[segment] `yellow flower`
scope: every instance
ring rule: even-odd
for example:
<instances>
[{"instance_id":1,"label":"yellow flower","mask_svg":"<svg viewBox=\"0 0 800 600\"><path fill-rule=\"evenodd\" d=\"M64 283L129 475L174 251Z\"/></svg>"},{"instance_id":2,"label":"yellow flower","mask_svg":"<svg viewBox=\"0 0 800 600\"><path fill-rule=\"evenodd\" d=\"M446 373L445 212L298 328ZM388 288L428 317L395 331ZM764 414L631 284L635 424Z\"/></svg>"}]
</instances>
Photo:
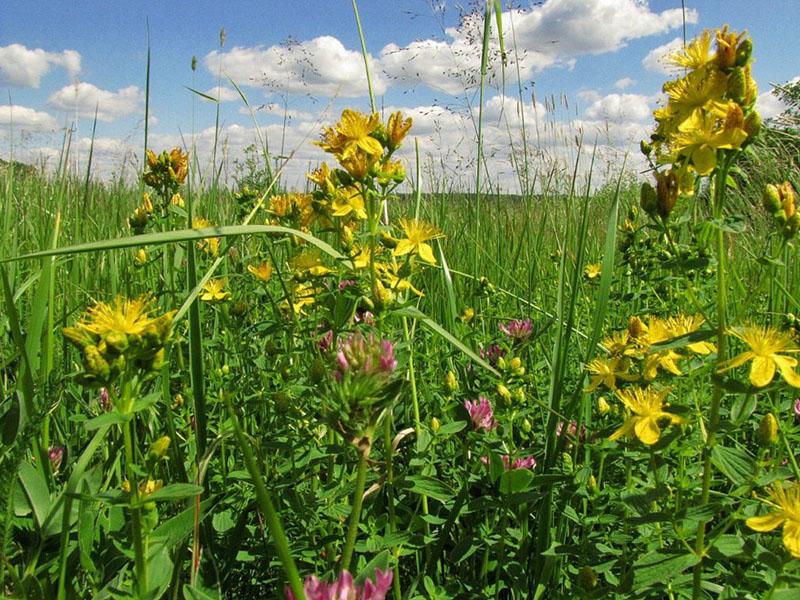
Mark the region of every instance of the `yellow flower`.
<instances>
[{"instance_id":1,"label":"yellow flower","mask_svg":"<svg viewBox=\"0 0 800 600\"><path fill-rule=\"evenodd\" d=\"M585 266L584 274L588 279L592 280L597 278L601 275L602 269L602 265L598 263L590 264Z\"/></svg>"},{"instance_id":2,"label":"yellow flower","mask_svg":"<svg viewBox=\"0 0 800 600\"><path fill-rule=\"evenodd\" d=\"M718 373L724 372L742 365L747 361L752 360L749 378L752 385L756 387L764 387L772 381L777 369L785 381L794 387L800 387L800 376L794 370L798 363L796 358L783 354L796 352L800 350L795 343L791 334L787 332L782 332L770 327L763 327L755 325L751 325L738 329L734 329L728 332L746 343L751 349L721 364Z\"/></svg>"},{"instance_id":3,"label":"yellow flower","mask_svg":"<svg viewBox=\"0 0 800 600\"><path fill-rule=\"evenodd\" d=\"M295 272L300 275L322 276L331 272L331 269L325 266L322 261L318 250L308 250L296 256L290 261L290 265Z\"/></svg>"},{"instance_id":4,"label":"yellow flower","mask_svg":"<svg viewBox=\"0 0 800 600\"><path fill-rule=\"evenodd\" d=\"M306 175L308 179L316 184L327 194L333 193L334 189L334 185L331 176L331 172L326 162L323 162L318 169Z\"/></svg>"},{"instance_id":5,"label":"yellow flower","mask_svg":"<svg viewBox=\"0 0 800 600\"><path fill-rule=\"evenodd\" d=\"M183 208L185 205L184 199L182 197L179 193L176 193L172 195L171 200L170 200L173 205Z\"/></svg>"},{"instance_id":6,"label":"yellow flower","mask_svg":"<svg viewBox=\"0 0 800 600\"><path fill-rule=\"evenodd\" d=\"M782 525L783 527L782 540L785 547L794 558L800 558L800 487L796 482L786 489L780 484L775 484L770 491L771 501L764 502L774 507L772 511L762 516L748 518L746 522L747 526L757 532L766 532L771 531Z\"/></svg>"},{"instance_id":7,"label":"yellow flower","mask_svg":"<svg viewBox=\"0 0 800 600\"><path fill-rule=\"evenodd\" d=\"M227 279L212 279L203 284L203 293L200 294L200 300L208 302L220 302L230 298L230 292L224 291L224 288L227 282Z\"/></svg>"},{"instance_id":8,"label":"yellow flower","mask_svg":"<svg viewBox=\"0 0 800 600\"><path fill-rule=\"evenodd\" d=\"M716 166L716 150L721 149L731 149L738 148L747 138L747 133L742 129L737 127L729 128L718 128L717 123L718 119L712 115L700 116L695 114L683 123L680 131L673 137L673 146L675 153L679 156L685 156L691 163L699 175L709 175Z\"/></svg>"},{"instance_id":9,"label":"yellow flower","mask_svg":"<svg viewBox=\"0 0 800 600\"><path fill-rule=\"evenodd\" d=\"M197 242L197 248L213 256L217 256L219 252L220 242L220 238L216 237L205 238ZM215 225L208 220L203 218L198 217L193 219L192 224L193 229L200 229L212 227Z\"/></svg>"},{"instance_id":10,"label":"yellow flower","mask_svg":"<svg viewBox=\"0 0 800 600\"><path fill-rule=\"evenodd\" d=\"M671 337L677 337L697 331L704 322L704 318L699 315L694 315L690 316L684 315L679 315L668 319L668 325L672 335ZM716 351L716 345L707 341L701 341L692 343L687 345L688 349L696 354L706 355Z\"/></svg>"},{"instance_id":11,"label":"yellow flower","mask_svg":"<svg viewBox=\"0 0 800 600\"><path fill-rule=\"evenodd\" d=\"M287 194L281 194L270 197L270 199L268 211L280 218L288 216L291 212L293 207L293 202L291 196Z\"/></svg>"},{"instance_id":12,"label":"yellow flower","mask_svg":"<svg viewBox=\"0 0 800 600\"><path fill-rule=\"evenodd\" d=\"M146 213L151 214L154 212L154 207L151 200L149 193L145 192L143 194L143 201L141 207Z\"/></svg>"},{"instance_id":13,"label":"yellow flower","mask_svg":"<svg viewBox=\"0 0 800 600\"><path fill-rule=\"evenodd\" d=\"M248 265L247 269L255 278L265 283L269 281L273 272L272 266L269 262L265 261L257 265Z\"/></svg>"},{"instance_id":14,"label":"yellow flower","mask_svg":"<svg viewBox=\"0 0 800 600\"><path fill-rule=\"evenodd\" d=\"M120 296L116 297L113 303L98 302L89 308L84 316L73 328L65 328L65 333L69 330L79 329L105 339L109 334L134 335L141 335L150 330L160 318L154 319L150 317L152 300L152 296L144 295L135 299L128 299ZM173 313L168 313L170 320Z\"/></svg>"},{"instance_id":15,"label":"yellow flower","mask_svg":"<svg viewBox=\"0 0 800 600\"><path fill-rule=\"evenodd\" d=\"M377 156L383 153L383 148L378 140L370 136L380 125L379 115L375 113L370 116L346 108L342 113L340 120L334 127L327 128L323 133L323 140L316 143L326 151L335 154L341 159L346 159L359 149L367 154Z\"/></svg>"},{"instance_id":16,"label":"yellow flower","mask_svg":"<svg viewBox=\"0 0 800 600\"><path fill-rule=\"evenodd\" d=\"M376 157L370 155L360 150L357 150L346 157L342 157L339 162L342 166L351 176L354 180L359 181L363 180L374 165Z\"/></svg>"},{"instance_id":17,"label":"yellow flower","mask_svg":"<svg viewBox=\"0 0 800 600\"><path fill-rule=\"evenodd\" d=\"M391 151L392 150L396 149L401 143L412 126L412 120L410 117L405 119L400 111L394 112L396 113L391 114L388 120L386 131Z\"/></svg>"},{"instance_id":18,"label":"yellow flower","mask_svg":"<svg viewBox=\"0 0 800 600\"><path fill-rule=\"evenodd\" d=\"M380 276L391 291L410 291L419 297L423 297L424 293L415 287L411 283L408 279L403 278L398 275L399 266L393 262L392 264L382 263L376 263L376 268Z\"/></svg>"},{"instance_id":19,"label":"yellow flower","mask_svg":"<svg viewBox=\"0 0 800 600\"><path fill-rule=\"evenodd\" d=\"M667 421L671 424L681 424L686 421L680 416L664 411L663 401L668 393L668 388L658 393L649 387L644 389L636 387L616 391L616 395L620 400L632 413L620 428L615 431L608 439L612 441L616 440L623 436L629 436L634 435L646 445L653 445L659 440L661 432L659 421Z\"/></svg>"},{"instance_id":20,"label":"yellow flower","mask_svg":"<svg viewBox=\"0 0 800 600\"><path fill-rule=\"evenodd\" d=\"M416 254L423 260L432 264L436 264L436 260L430 245L425 242L440 237L441 233L431 224L422 221L400 218L400 224L405 233L405 239L400 239L392 254L396 256L401 256L412 252Z\"/></svg>"},{"instance_id":21,"label":"yellow flower","mask_svg":"<svg viewBox=\"0 0 800 600\"><path fill-rule=\"evenodd\" d=\"M176 183L183 183L188 173L188 153L184 153L180 148L176 147L171 150L169 155L170 169L170 174Z\"/></svg>"},{"instance_id":22,"label":"yellow flower","mask_svg":"<svg viewBox=\"0 0 800 600\"><path fill-rule=\"evenodd\" d=\"M332 210L331 215L339 217L344 217L350 215L358 219L367 219L367 214L363 198L359 190L353 187L348 187L338 191L331 205Z\"/></svg>"},{"instance_id":23,"label":"yellow flower","mask_svg":"<svg viewBox=\"0 0 800 600\"><path fill-rule=\"evenodd\" d=\"M739 34L728 30L728 25L725 25L722 30L716 31L717 51L716 56L718 68L725 69L733 67L736 63L736 53L740 42L747 36L747 32L743 32Z\"/></svg>"},{"instance_id":24,"label":"yellow flower","mask_svg":"<svg viewBox=\"0 0 800 600\"><path fill-rule=\"evenodd\" d=\"M721 100L726 90L726 81L724 75L716 71L707 72L703 71L690 72L686 77L665 83L664 90L668 96L668 104L665 111L659 112L659 116L665 116L674 122L673 128L678 127L686 120L693 117L702 117L703 112L713 114L718 117L724 117L726 112L726 103Z\"/></svg>"},{"instance_id":25,"label":"yellow flower","mask_svg":"<svg viewBox=\"0 0 800 600\"><path fill-rule=\"evenodd\" d=\"M145 265L148 259L146 251L143 247L137 250L134 256L134 261L135 265L140 267Z\"/></svg>"},{"instance_id":26,"label":"yellow flower","mask_svg":"<svg viewBox=\"0 0 800 600\"><path fill-rule=\"evenodd\" d=\"M303 283L299 283L294 288L291 294L292 298L291 301L284 300L281 306L284 310L292 310L296 316L304 313L303 307L314 304L317 291L311 284Z\"/></svg>"},{"instance_id":27,"label":"yellow flower","mask_svg":"<svg viewBox=\"0 0 800 600\"><path fill-rule=\"evenodd\" d=\"M586 369L591 373L590 378L590 385L586 388L585 392L591 392L597 389L601 384L612 390L617 389L617 378L626 381L635 381L637 377L628 373L628 366L626 360L618 357L612 357L606 358L596 357L586 365Z\"/></svg>"},{"instance_id":28,"label":"yellow flower","mask_svg":"<svg viewBox=\"0 0 800 600\"><path fill-rule=\"evenodd\" d=\"M702 69L708 65L714 58L714 54L711 53L712 36L710 30L706 30L689 43L685 48L673 53L667 57L667 62L670 64L692 70Z\"/></svg>"}]
</instances>

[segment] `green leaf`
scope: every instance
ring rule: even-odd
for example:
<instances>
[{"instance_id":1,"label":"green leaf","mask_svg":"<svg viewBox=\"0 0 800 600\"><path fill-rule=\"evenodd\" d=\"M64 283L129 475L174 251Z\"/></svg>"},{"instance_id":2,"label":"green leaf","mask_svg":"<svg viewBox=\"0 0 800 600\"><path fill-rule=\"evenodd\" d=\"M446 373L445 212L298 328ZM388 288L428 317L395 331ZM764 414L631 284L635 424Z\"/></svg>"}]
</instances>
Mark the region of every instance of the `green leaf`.
<instances>
[{"instance_id":1,"label":"green leaf","mask_svg":"<svg viewBox=\"0 0 800 600\"><path fill-rule=\"evenodd\" d=\"M742 448L730 448L718 444L712 449L711 456L712 464L735 484L741 485L751 480L755 471L754 470L755 465L752 457L747 451Z\"/></svg>"},{"instance_id":2,"label":"green leaf","mask_svg":"<svg viewBox=\"0 0 800 600\"><path fill-rule=\"evenodd\" d=\"M116 411L105 413L84 422L84 427L89 431L95 430L105 426L109 426L113 425L122 424L131 420L132 416L123 414Z\"/></svg>"},{"instance_id":3,"label":"green leaf","mask_svg":"<svg viewBox=\"0 0 800 600\"><path fill-rule=\"evenodd\" d=\"M356 578L356 583L362 586L367 577L374 581L374 573L376 569L380 569L383 571L389 570L390 554L389 550L384 550L376 555L358 574Z\"/></svg>"},{"instance_id":4,"label":"green leaf","mask_svg":"<svg viewBox=\"0 0 800 600\"><path fill-rule=\"evenodd\" d=\"M511 469L503 473L500 478L499 488L501 493L508 494L520 493L528 490L530 484L533 479L533 474L531 470L526 468L520 468L516 469Z\"/></svg>"},{"instance_id":5,"label":"green leaf","mask_svg":"<svg viewBox=\"0 0 800 600\"><path fill-rule=\"evenodd\" d=\"M145 497L141 502L151 502L171 500L177 500L196 496L200 494L204 491L204 487L186 483L177 483L168 485Z\"/></svg>"},{"instance_id":6,"label":"green leaf","mask_svg":"<svg viewBox=\"0 0 800 600\"><path fill-rule=\"evenodd\" d=\"M52 503L46 482L41 472L34 468L30 463L22 462L19 467L18 476L26 497L35 517L38 528L42 528L51 509Z\"/></svg>"},{"instance_id":7,"label":"green leaf","mask_svg":"<svg viewBox=\"0 0 800 600\"><path fill-rule=\"evenodd\" d=\"M651 586L656 583L664 584L683 571L699 563L699 557L694 553L676 555L664 554L657 552L650 552L635 562L634 569L634 588L638 591Z\"/></svg>"},{"instance_id":8,"label":"green leaf","mask_svg":"<svg viewBox=\"0 0 800 600\"><path fill-rule=\"evenodd\" d=\"M182 589L184 598L186 600L220 600L221 596L217 590L209 590L204 588L192 587L188 584L185 584Z\"/></svg>"},{"instance_id":9,"label":"green leaf","mask_svg":"<svg viewBox=\"0 0 800 600\"><path fill-rule=\"evenodd\" d=\"M439 430L435 433L438 435L449 435L457 433L463 430L467 425L467 421L455 421L440 426Z\"/></svg>"},{"instance_id":10,"label":"green leaf","mask_svg":"<svg viewBox=\"0 0 800 600\"><path fill-rule=\"evenodd\" d=\"M421 495L427 496L443 502L450 500L454 495L454 491L441 481L432 477L421 475L412 475L404 478L402 484L408 491Z\"/></svg>"}]
</instances>

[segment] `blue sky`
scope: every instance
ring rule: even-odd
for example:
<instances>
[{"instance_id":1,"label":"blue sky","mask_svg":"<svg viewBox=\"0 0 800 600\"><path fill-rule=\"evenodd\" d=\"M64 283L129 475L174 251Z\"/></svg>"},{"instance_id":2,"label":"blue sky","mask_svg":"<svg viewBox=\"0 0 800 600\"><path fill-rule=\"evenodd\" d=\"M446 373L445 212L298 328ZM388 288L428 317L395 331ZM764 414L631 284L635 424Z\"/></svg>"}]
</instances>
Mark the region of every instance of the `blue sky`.
<instances>
[{"instance_id":1,"label":"blue sky","mask_svg":"<svg viewBox=\"0 0 800 600\"><path fill-rule=\"evenodd\" d=\"M345 106L368 109L359 41L350 2L343 0L300 0L290 3L256 1L169 3L161 1L127 1L39 2L4 0L0 13L0 155L8 155L13 118L15 153L26 158L57 155L65 127L73 127L74 157L79 163L87 147L94 109L99 106L97 169L106 174L141 154L148 22L151 48L151 145L178 145L196 131L198 152L208 154L208 129L214 126L215 106L194 96L186 86L214 93L221 67L220 112L223 138L228 141L227 158L231 162L255 136L250 116L231 90L228 76L239 84L254 107L276 104L257 111L257 120L274 149L283 137L286 152L296 149L297 165L286 168L298 182L307 166L321 156L308 141ZM605 141L610 153L627 150L646 133L665 73L659 68L658 49L682 36L679 0L550 0L534 3L505 3L506 42L510 47L513 20L525 92L523 108L528 115L533 81L540 104L546 96L567 97L546 117L541 103L529 118L561 129L563 139L553 133L548 142L554 157L570 129L615 131ZM469 79L479 64L480 48L473 43L471 25L480 27L480 18L460 23L457 4L449 0L361 0L359 7L380 106L406 109L417 121L416 132L430 155L447 156L452 171L471 160L454 150L469 145L471 111L478 101ZM727 23L738 30L747 28L755 44L754 75L762 91L800 75L800 54L795 41L800 12L799 0L686 0L688 36ZM506 99L497 78L487 93L487 116L497 120L495 160L508 162L506 141L521 132L506 108L516 109L515 65L506 72ZM766 93L759 102L767 115L781 109ZM284 102L291 109L289 127L283 130ZM199 59L196 73L190 69L192 55ZM220 28L227 32L223 48L219 44Z\"/></svg>"}]
</instances>

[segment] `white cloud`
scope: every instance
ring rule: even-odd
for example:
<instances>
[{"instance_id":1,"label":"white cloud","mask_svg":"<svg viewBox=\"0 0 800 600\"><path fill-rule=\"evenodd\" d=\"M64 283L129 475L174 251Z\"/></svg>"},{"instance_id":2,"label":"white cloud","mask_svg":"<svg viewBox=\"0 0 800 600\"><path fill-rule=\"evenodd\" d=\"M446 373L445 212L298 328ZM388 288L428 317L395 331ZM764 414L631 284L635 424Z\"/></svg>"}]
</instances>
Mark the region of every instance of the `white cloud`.
<instances>
[{"instance_id":1,"label":"white cloud","mask_svg":"<svg viewBox=\"0 0 800 600\"><path fill-rule=\"evenodd\" d=\"M618 80L613 84L616 89L623 90L633 86L637 83L635 80L629 77L625 77Z\"/></svg>"},{"instance_id":2,"label":"white cloud","mask_svg":"<svg viewBox=\"0 0 800 600\"><path fill-rule=\"evenodd\" d=\"M0 48L0 84L14 86L39 88L43 75L44 77L53 66L63 67L69 76L73 78L77 76L81 68L81 55L75 50L65 50L59 53L49 52L42 49L29 49L22 45L16 43Z\"/></svg>"},{"instance_id":3,"label":"white cloud","mask_svg":"<svg viewBox=\"0 0 800 600\"><path fill-rule=\"evenodd\" d=\"M57 128L58 124L55 118L49 114L45 112L38 111L32 108L18 105L0 105L0 128L11 128L32 131L40 131L53 130Z\"/></svg>"},{"instance_id":4,"label":"white cloud","mask_svg":"<svg viewBox=\"0 0 800 600\"><path fill-rule=\"evenodd\" d=\"M773 94L771 89L763 92L758 95L756 102L756 106L761 116L765 119L777 117L787 109L788 105L780 100L777 96ZM800 82L800 76L796 76L786 83L790 84Z\"/></svg>"},{"instance_id":5,"label":"white cloud","mask_svg":"<svg viewBox=\"0 0 800 600\"><path fill-rule=\"evenodd\" d=\"M646 70L669 75L681 72L681 68L667 64L665 59L669 55L682 49L683 47L683 40L679 36L667 43L655 48L648 53L642 61L642 64Z\"/></svg>"},{"instance_id":6,"label":"white cloud","mask_svg":"<svg viewBox=\"0 0 800 600\"><path fill-rule=\"evenodd\" d=\"M621 94L613 93L596 100L586 109L586 117L591 120L612 121L616 125L620 122L642 122L651 120L650 97L636 94Z\"/></svg>"},{"instance_id":7,"label":"white cloud","mask_svg":"<svg viewBox=\"0 0 800 600\"><path fill-rule=\"evenodd\" d=\"M241 100L239 93L234 89L223 86L215 86L204 92L207 95L213 98L217 98L221 102L225 102Z\"/></svg>"},{"instance_id":8,"label":"white cloud","mask_svg":"<svg viewBox=\"0 0 800 600\"><path fill-rule=\"evenodd\" d=\"M80 82L64 87L50 96L48 102L56 108L73 113L79 116L93 118L97 107L97 119L104 121L112 121L131 114L137 111L143 99L143 92L136 86L129 86L114 92L98 88L92 84L84 82Z\"/></svg>"},{"instance_id":9,"label":"white cloud","mask_svg":"<svg viewBox=\"0 0 800 600\"><path fill-rule=\"evenodd\" d=\"M512 63L519 56L519 70L523 79L529 78L532 74L552 66L571 67L578 56L612 52L624 47L629 40L663 33L682 25L681 9L652 12L647 3L640 0L547 0L543 5L525 9L514 9L503 13L504 32L511 31L512 20L515 34L516 51L507 53L511 64L506 70L506 78L515 77L517 69ZM445 40L423 40L414 42L403 48L391 43L381 51L381 61L388 78L412 85L419 83L453 94L475 87L479 81L483 20L482 15L472 13L463 17L459 26L445 29ZM489 82L498 83L500 70L499 46L495 38L491 45ZM686 14L688 23L697 22L697 11L689 10Z\"/></svg>"},{"instance_id":10,"label":"white cloud","mask_svg":"<svg viewBox=\"0 0 800 600\"><path fill-rule=\"evenodd\" d=\"M206 55L204 63L209 72L216 74L221 66L222 72L242 84L254 87L266 87L280 93L298 94L316 96L360 97L369 94L361 52L349 50L336 38L331 36L323 36L306 41L268 47L236 47L227 52L213 51ZM378 94L385 93L386 84L375 61L370 58L373 89Z\"/></svg>"}]
</instances>

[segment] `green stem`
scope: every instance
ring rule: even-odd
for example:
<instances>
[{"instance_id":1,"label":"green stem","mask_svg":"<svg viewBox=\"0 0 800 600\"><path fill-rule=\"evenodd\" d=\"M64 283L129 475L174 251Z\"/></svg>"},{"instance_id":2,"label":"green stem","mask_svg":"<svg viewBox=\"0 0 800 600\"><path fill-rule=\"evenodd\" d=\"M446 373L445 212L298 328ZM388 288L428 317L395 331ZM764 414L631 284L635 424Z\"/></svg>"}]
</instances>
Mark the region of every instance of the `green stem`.
<instances>
[{"instance_id":1,"label":"green stem","mask_svg":"<svg viewBox=\"0 0 800 600\"><path fill-rule=\"evenodd\" d=\"M390 409L384 420L384 444L386 456L386 483L385 487L388 506L389 520L389 529L391 535L397 532L396 513L394 503L394 491L393 487L394 483L393 452L391 436L392 426L392 412ZM394 565L393 588L396 600L400 600L402 596L400 581L399 565L397 561L399 558L399 547L394 547L393 552L396 560Z\"/></svg>"},{"instance_id":2,"label":"green stem","mask_svg":"<svg viewBox=\"0 0 800 600\"><path fill-rule=\"evenodd\" d=\"M288 541L282 526L281 521L272 501L270 492L265 485L250 444L243 433L237 416L233 408L228 394L223 394L224 401L233 427L236 440L244 458L246 467L254 485L259 506L265 518L277 552L292 591L298 600L305 600L303 585L290 551Z\"/></svg>"},{"instance_id":3,"label":"green stem","mask_svg":"<svg viewBox=\"0 0 800 600\"><path fill-rule=\"evenodd\" d=\"M359 447L359 461L357 467L357 473L351 512L346 539L341 561L341 570L349 570L358 530L366 480L367 467L368 457L370 449L370 444L368 440L364 447Z\"/></svg>"},{"instance_id":4,"label":"green stem","mask_svg":"<svg viewBox=\"0 0 800 600\"><path fill-rule=\"evenodd\" d=\"M134 546L136 583L135 587L140 596L144 596L148 591L147 558L141 519L141 510L138 504L138 486L135 473L133 468L134 458L132 439L132 420L124 422L123 431L126 471L126 477L130 488L129 497L132 504L131 511L131 520L132 538Z\"/></svg>"},{"instance_id":5,"label":"green stem","mask_svg":"<svg viewBox=\"0 0 800 600\"><path fill-rule=\"evenodd\" d=\"M716 249L717 261L717 289L716 300L717 322L717 350L716 365L719 366L726 358L727 301L726 254L725 233L719 225L723 214L727 177L732 158L726 157L722 165L717 172L714 182L714 193L713 216L717 223ZM703 476L700 506L706 506L709 501L713 466L711 460L711 452L716 442L716 433L719 423L720 406L723 395L723 390L720 384L715 382L709 414L709 422L703 452ZM693 569L693 600L699 598L702 579L703 560L705 553L705 532L707 520L702 518L698 524L695 551L700 560Z\"/></svg>"},{"instance_id":6,"label":"green stem","mask_svg":"<svg viewBox=\"0 0 800 600\"><path fill-rule=\"evenodd\" d=\"M367 83L369 93L371 109L372 114L376 112L376 104L372 85L365 39L359 16L356 0L352 0L352 4L361 46L362 55L364 60Z\"/></svg>"}]
</instances>

